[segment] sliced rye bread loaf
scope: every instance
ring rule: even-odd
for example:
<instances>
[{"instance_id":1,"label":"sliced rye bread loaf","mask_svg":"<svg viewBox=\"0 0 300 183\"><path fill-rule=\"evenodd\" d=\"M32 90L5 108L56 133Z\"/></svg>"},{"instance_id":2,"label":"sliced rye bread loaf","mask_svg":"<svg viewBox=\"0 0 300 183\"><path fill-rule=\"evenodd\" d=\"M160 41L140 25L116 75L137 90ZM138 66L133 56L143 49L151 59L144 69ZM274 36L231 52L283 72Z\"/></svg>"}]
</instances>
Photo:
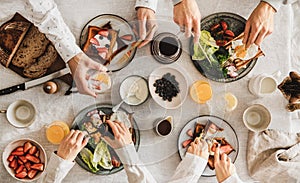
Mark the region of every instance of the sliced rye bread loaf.
<instances>
[{"instance_id":1,"label":"sliced rye bread loaf","mask_svg":"<svg viewBox=\"0 0 300 183\"><path fill-rule=\"evenodd\" d=\"M21 21L13 21L15 22L10 22L6 23L0 27L0 62L6 67L8 67L14 55L23 39L29 28L31 24L29 22Z\"/></svg>"},{"instance_id":2,"label":"sliced rye bread loaf","mask_svg":"<svg viewBox=\"0 0 300 183\"><path fill-rule=\"evenodd\" d=\"M36 58L40 57L45 51L49 42L49 41L44 34L39 31L36 26L31 26L27 34L18 49L15 55L12 60L12 64L18 67L24 68L28 67L34 63L36 62Z\"/></svg>"},{"instance_id":3,"label":"sliced rye bread loaf","mask_svg":"<svg viewBox=\"0 0 300 183\"><path fill-rule=\"evenodd\" d=\"M27 77L32 78L36 78L41 76L45 74L47 70L55 61L58 55L57 52L52 44L48 44L48 46L43 54L43 55L36 59L36 62L24 68L23 74Z\"/></svg>"}]
</instances>

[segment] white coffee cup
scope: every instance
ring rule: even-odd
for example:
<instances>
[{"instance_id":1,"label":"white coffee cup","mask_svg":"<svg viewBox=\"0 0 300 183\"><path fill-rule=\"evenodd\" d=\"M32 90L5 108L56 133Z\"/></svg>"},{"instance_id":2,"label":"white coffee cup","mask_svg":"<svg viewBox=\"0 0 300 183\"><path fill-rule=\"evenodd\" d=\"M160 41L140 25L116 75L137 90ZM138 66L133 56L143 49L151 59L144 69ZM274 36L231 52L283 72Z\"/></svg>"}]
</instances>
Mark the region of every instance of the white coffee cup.
<instances>
[{"instance_id":1,"label":"white coffee cup","mask_svg":"<svg viewBox=\"0 0 300 183\"><path fill-rule=\"evenodd\" d=\"M255 105L252 105L245 110L243 114L243 121L246 127L250 130L255 132L259 132L267 129L271 121L271 115L268 109L262 105L258 104L253 104Z\"/></svg>"},{"instance_id":2,"label":"white coffee cup","mask_svg":"<svg viewBox=\"0 0 300 183\"><path fill-rule=\"evenodd\" d=\"M263 97L267 95L271 94L275 91L277 87L277 83L275 78L271 75L265 74L260 74L256 76L251 78L248 84L248 87L250 92L258 97Z\"/></svg>"},{"instance_id":3,"label":"white coffee cup","mask_svg":"<svg viewBox=\"0 0 300 183\"><path fill-rule=\"evenodd\" d=\"M8 110L1 110L0 112L2 113L6 113L7 121L8 119L9 123L16 127L21 128L27 127L31 125L34 121L36 113L35 107L29 102L25 100L18 100L9 105L10 106L6 109Z\"/></svg>"}]
</instances>

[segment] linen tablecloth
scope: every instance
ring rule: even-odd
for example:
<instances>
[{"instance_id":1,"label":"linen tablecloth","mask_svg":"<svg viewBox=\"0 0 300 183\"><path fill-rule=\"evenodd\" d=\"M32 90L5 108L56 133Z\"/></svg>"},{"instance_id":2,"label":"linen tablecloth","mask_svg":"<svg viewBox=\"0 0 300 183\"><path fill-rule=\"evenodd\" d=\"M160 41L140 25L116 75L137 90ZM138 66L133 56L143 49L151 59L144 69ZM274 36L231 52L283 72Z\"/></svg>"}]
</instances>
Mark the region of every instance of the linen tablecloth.
<instances>
[{"instance_id":1,"label":"linen tablecloth","mask_svg":"<svg viewBox=\"0 0 300 183\"><path fill-rule=\"evenodd\" d=\"M226 119L236 131L240 145L238 157L235 163L237 167L239 176L246 182L252 181L247 171L246 162L246 152L248 131L242 121L242 112L257 98L250 94L247 88L249 76L238 81L226 84L209 81L213 88L213 99L206 105L197 104L188 96L180 108L173 110L163 109L150 98L141 106L136 107L122 106L127 110L135 112L135 118L141 131L141 145L139 151L139 155L158 182L166 182L173 173L180 160L177 150L177 139L181 129L188 121L201 114L212 114ZM2 154L4 147L11 141L23 137L33 138L42 144L48 155L58 147L46 141L44 126L55 120L65 121L70 125L78 112L87 106L96 103L117 103L121 101L118 90L121 81L128 75L137 74L147 78L154 69L162 65L155 61L150 52L149 45L138 51L133 61L125 68L118 72L112 74L113 84L111 91L101 95L96 99L78 94L64 96L67 85L59 81L60 88L59 92L53 95L44 94L41 85L28 90L0 97L0 108L6 108L9 104L18 99L30 100L35 106L38 112L35 123L26 129L17 129L9 125L4 115L0 116L1 125L0 132L0 149ZM281 9L275 16L275 32L265 40L261 47L267 56L259 59L256 65L249 75L254 75L262 73L267 73L271 74L278 70L282 73L278 81L288 74L291 68L291 61L290 56L291 48L290 44L291 40L292 13L290 5ZM58 6L67 24L78 40L82 28L91 18L104 13L116 14L130 21L135 20L134 0L123 1L119 0L104 1L94 0L77 0L57 1ZM213 0L209 1L197 0L203 17L218 12L232 12L247 18L259 2L251 0ZM100 176L92 174L82 169L79 165L75 165L64 181L67 182L126 182L126 175L124 171L108 176ZM188 50L189 40L179 34L184 50L178 61L172 65L181 69L187 78L189 85L200 79L206 80L195 68L191 62ZM157 13L159 27L157 33L166 31L176 34L180 31L178 27L173 21L172 14L172 4L169 0L160 1ZM158 137L152 129L153 122L159 118L171 114L175 120L175 127L172 135L165 138ZM272 108L272 114L282 116L286 119L285 130L290 131L290 115L283 109L287 101L277 92L268 99L266 104L268 108ZM237 109L230 113L224 113L222 109L214 107L219 103L214 99L228 91L236 95L239 101ZM0 89L27 81L20 77L10 70L0 66ZM23 7L18 6L18 1L11 1L8 7L0 6L0 24L11 18L16 10ZM0 171L0 182L14 182L13 178L5 171L1 160ZM216 182L215 177L201 177L199 182ZM271 128L278 128L282 123L274 118L272 119ZM276 104L272 101L276 100Z\"/></svg>"}]
</instances>

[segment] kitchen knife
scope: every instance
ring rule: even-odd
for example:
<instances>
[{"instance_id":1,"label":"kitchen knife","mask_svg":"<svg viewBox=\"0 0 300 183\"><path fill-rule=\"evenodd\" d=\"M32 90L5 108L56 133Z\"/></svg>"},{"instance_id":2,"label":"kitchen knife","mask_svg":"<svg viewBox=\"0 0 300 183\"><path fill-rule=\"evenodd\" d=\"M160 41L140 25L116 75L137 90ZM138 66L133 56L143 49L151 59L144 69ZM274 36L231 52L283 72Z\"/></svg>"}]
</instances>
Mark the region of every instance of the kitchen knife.
<instances>
[{"instance_id":1,"label":"kitchen knife","mask_svg":"<svg viewBox=\"0 0 300 183\"><path fill-rule=\"evenodd\" d=\"M32 87L36 86L52 79L54 79L60 77L69 73L70 72L69 68L65 68L63 69L62 69L46 76L36 79L28 81L24 83L20 84L10 87L3 89L0 90L0 95L4 95L12 93L19 90L25 90Z\"/></svg>"}]
</instances>

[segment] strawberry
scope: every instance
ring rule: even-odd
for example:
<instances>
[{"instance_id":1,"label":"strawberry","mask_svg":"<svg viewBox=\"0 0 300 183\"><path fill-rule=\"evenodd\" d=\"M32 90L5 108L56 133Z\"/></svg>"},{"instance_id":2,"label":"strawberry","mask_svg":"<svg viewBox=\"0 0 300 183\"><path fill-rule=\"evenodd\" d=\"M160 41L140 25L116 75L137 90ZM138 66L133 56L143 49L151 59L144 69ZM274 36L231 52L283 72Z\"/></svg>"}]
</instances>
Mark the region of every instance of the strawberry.
<instances>
[{"instance_id":1,"label":"strawberry","mask_svg":"<svg viewBox=\"0 0 300 183\"><path fill-rule=\"evenodd\" d=\"M12 162L14 158L14 156L12 155L8 155L10 156L6 159L10 162Z\"/></svg>"},{"instance_id":2,"label":"strawberry","mask_svg":"<svg viewBox=\"0 0 300 183\"><path fill-rule=\"evenodd\" d=\"M36 157L29 154L28 153L25 157L26 159L34 163L40 163L40 159Z\"/></svg>"},{"instance_id":3,"label":"strawberry","mask_svg":"<svg viewBox=\"0 0 300 183\"><path fill-rule=\"evenodd\" d=\"M222 27L222 28L224 31L227 30L228 26L226 22L225 21L221 21L220 23Z\"/></svg>"},{"instance_id":4,"label":"strawberry","mask_svg":"<svg viewBox=\"0 0 300 183\"><path fill-rule=\"evenodd\" d=\"M37 147L36 146L32 146L29 151L29 155L30 154L32 155L36 153L37 149Z\"/></svg>"},{"instance_id":5,"label":"strawberry","mask_svg":"<svg viewBox=\"0 0 300 183\"><path fill-rule=\"evenodd\" d=\"M39 171L43 171L44 167L44 164L42 163L39 163L31 165L31 169L34 169Z\"/></svg>"},{"instance_id":6,"label":"strawberry","mask_svg":"<svg viewBox=\"0 0 300 183\"><path fill-rule=\"evenodd\" d=\"M220 27L220 24L215 24L209 29L212 31L214 31Z\"/></svg>"},{"instance_id":7,"label":"strawberry","mask_svg":"<svg viewBox=\"0 0 300 183\"><path fill-rule=\"evenodd\" d=\"M24 150L23 146L19 146L13 151L23 151Z\"/></svg>"},{"instance_id":8,"label":"strawberry","mask_svg":"<svg viewBox=\"0 0 300 183\"><path fill-rule=\"evenodd\" d=\"M216 40L216 44L219 46L223 46L228 42L225 40Z\"/></svg>"},{"instance_id":9,"label":"strawberry","mask_svg":"<svg viewBox=\"0 0 300 183\"><path fill-rule=\"evenodd\" d=\"M99 31L98 34L104 36L104 37L108 37L109 33L107 29L103 29Z\"/></svg>"},{"instance_id":10,"label":"strawberry","mask_svg":"<svg viewBox=\"0 0 300 183\"><path fill-rule=\"evenodd\" d=\"M18 165L23 165L25 163L23 162L18 158L17 161Z\"/></svg>"},{"instance_id":11,"label":"strawberry","mask_svg":"<svg viewBox=\"0 0 300 183\"><path fill-rule=\"evenodd\" d=\"M235 37L235 34L230 30L225 30L225 34L231 37Z\"/></svg>"},{"instance_id":12,"label":"strawberry","mask_svg":"<svg viewBox=\"0 0 300 183\"><path fill-rule=\"evenodd\" d=\"M21 165L16 169L15 173L17 174L23 171L24 167L24 165Z\"/></svg>"},{"instance_id":13,"label":"strawberry","mask_svg":"<svg viewBox=\"0 0 300 183\"><path fill-rule=\"evenodd\" d=\"M189 140L185 140L182 144L183 149L184 148L188 146L192 141L192 139L187 139Z\"/></svg>"},{"instance_id":14,"label":"strawberry","mask_svg":"<svg viewBox=\"0 0 300 183\"><path fill-rule=\"evenodd\" d=\"M34 178L38 171L36 170L35 170L31 169L33 170L28 171L28 176L30 179Z\"/></svg>"},{"instance_id":15,"label":"strawberry","mask_svg":"<svg viewBox=\"0 0 300 183\"><path fill-rule=\"evenodd\" d=\"M133 37L131 34L126 34L120 37L120 38L127 41L132 41Z\"/></svg>"},{"instance_id":16,"label":"strawberry","mask_svg":"<svg viewBox=\"0 0 300 183\"><path fill-rule=\"evenodd\" d=\"M38 149L34 155L37 157L39 157L40 153L40 151Z\"/></svg>"},{"instance_id":17,"label":"strawberry","mask_svg":"<svg viewBox=\"0 0 300 183\"><path fill-rule=\"evenodd\" d=\"M23 149L22 151L20 151L14 150L11 154L11 155L16 156L20 156L24 155Z\"/></svg>"},{"instance_id":18,"label":"strawberry","mask_svg":"<svg viewBox=\"0 0 300 183\"><path fill-rule=\"evenodd\" d=\"M32 170L31 169L31 163L29 161L25 163L25 166L28 171Z\"/></svg>"},{"instance_id":19,"label":"strawberry","mask_svg":"<svg viewBox=\"0 0 300 183\"><path fill-rule=\"evenodd\" d=\"M28 160L24 157L26 156L19 156L18 158L24 163L28 162L26 161Z\"/></svg>"},{"instance_id":20,"label":"strawberry","mask_svg":"<svg viewBox=\"0 0 300 183\"><path fill-rule=\"evenodd\" d=\"M22 179L26 177L27 176L27 172L23 171L17 174L15 174L15 178L16 177L20 179Z\"/></svg>"},{"instance_id":21,"label":"strawberry","mask_svg":"<svg viewBox=\"0 0 300 183\"><path fill-rule=\"evenodd\" d=\"M97 39L95 38L91 38L90 41L90 43L96 45L96 46L100 46L100 45Z\"/></svg>"},{"instance_id":22,"label":"strawberry","mask_svg":"<svg viewBox=\"0 0 300 183\"><path fill-rule=\"evenodd\" d=\"M14 160L9 163L9 167L15 170L17 167L17 160L15 157Z\"/></svg>"},{"instance_id":23,"label":"strawberry","mask_svg":"<svg viewBox=\"0 0 300 183\"><path fill-rule=\"evenodd\" d=\"M25 153L30 150L33 145L28 141L24 143L24 153Z\"/></svg>"}]
</instances>

